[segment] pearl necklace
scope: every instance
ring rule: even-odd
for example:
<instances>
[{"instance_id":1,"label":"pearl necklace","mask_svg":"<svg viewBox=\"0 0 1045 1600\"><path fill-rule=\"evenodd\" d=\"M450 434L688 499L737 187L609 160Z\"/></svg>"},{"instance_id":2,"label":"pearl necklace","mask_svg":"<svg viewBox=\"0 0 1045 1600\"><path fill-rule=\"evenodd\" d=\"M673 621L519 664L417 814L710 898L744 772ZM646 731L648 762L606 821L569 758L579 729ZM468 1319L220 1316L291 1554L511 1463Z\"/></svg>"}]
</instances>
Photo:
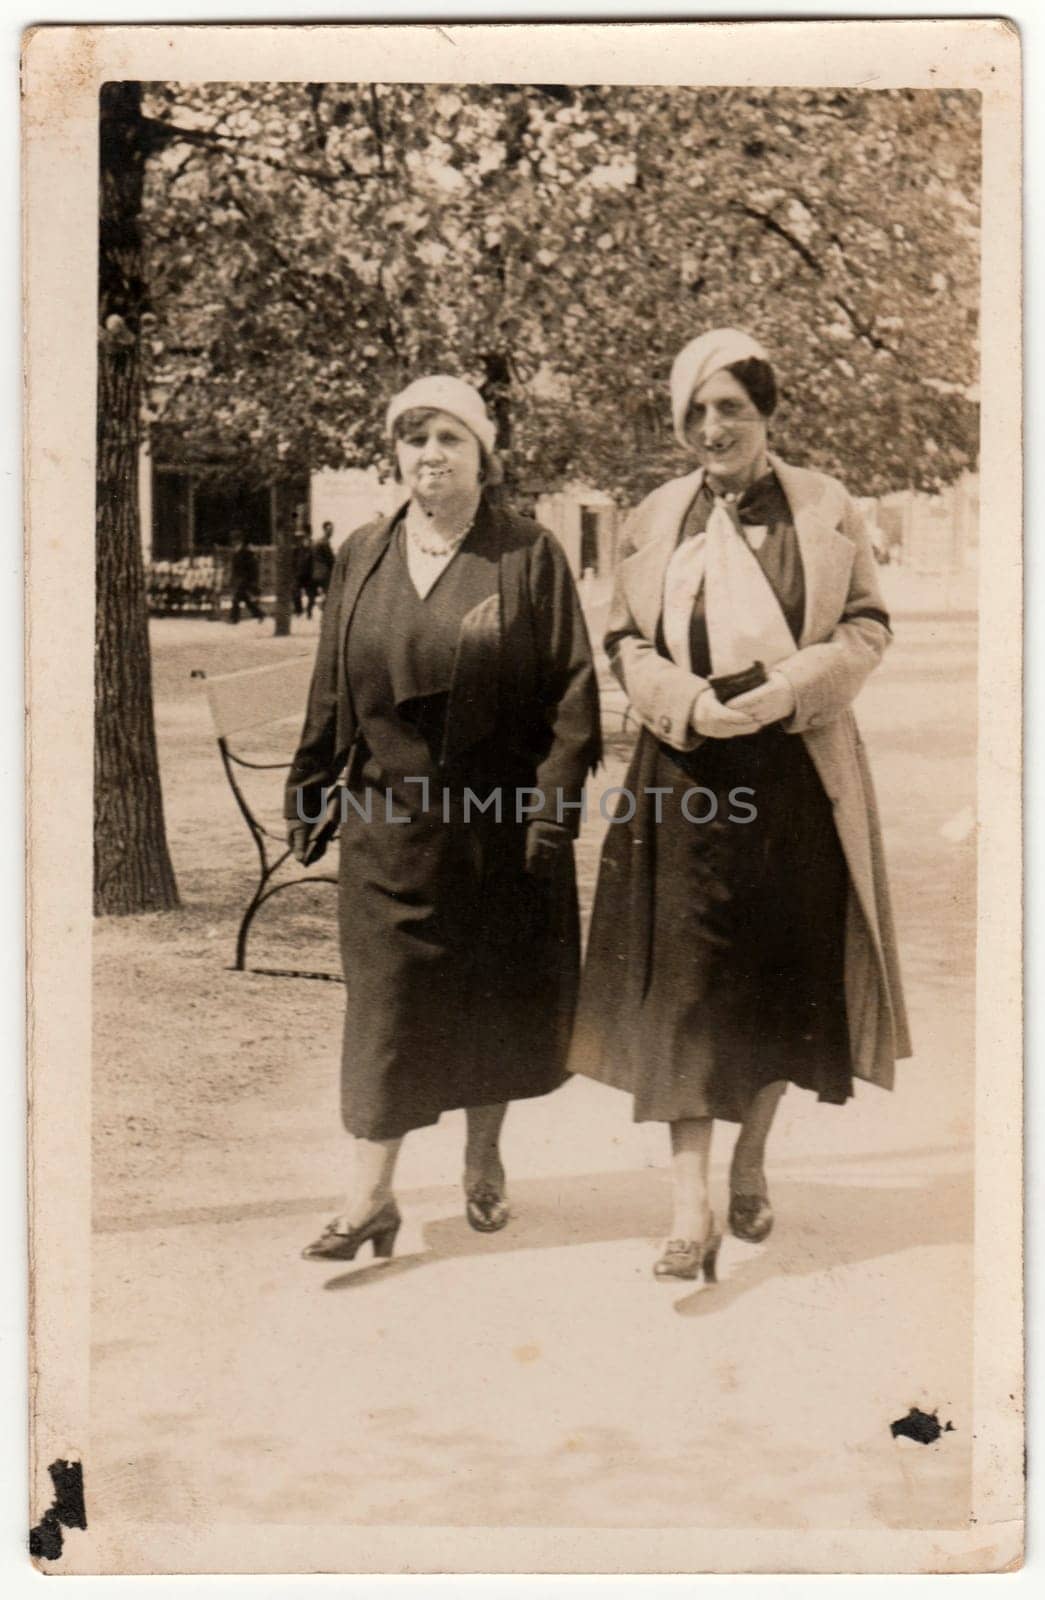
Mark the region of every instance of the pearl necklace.
<instances>
[{"instance_id":1,"label":"pearl necklace","mask_svg":"<svg viewBox=\"0 0 1045 1600\"><path fill-rule=\"evenodd\" d=\"M472 514L464 528L437 543L426 541L422 528L414 520L415 506L412 502L406 517L406 531L411 542L420 553L429 557L447 557L454 554L467 537L474 525L478 508Z\"/></svg>"}]
</instances>

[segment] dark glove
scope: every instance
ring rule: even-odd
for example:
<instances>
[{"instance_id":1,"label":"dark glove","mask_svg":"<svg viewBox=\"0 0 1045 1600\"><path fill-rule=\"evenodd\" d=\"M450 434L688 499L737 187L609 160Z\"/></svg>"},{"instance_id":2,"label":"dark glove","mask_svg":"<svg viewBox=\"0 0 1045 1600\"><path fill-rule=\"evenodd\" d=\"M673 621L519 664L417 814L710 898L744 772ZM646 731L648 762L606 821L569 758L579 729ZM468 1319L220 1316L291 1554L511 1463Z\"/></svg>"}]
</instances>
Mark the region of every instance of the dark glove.
<instances>
[{"instance_id":1,"label":"dark glove","mask_svg":"<svg viewBox=\"0 0 1045 1600\"><path fill-rule=\"evenodd\" d=\"M341 817L341 803L343 792L339 785L323 789L323 812L317 820L311 823L299 817L289 819L287 825L287 841L296 860L305 867L311 867L321 860L339 828Z\"/></svg>"},{"instance_id":2,"label":"dark glove","mask_svg":"<svg viewBox=\"0 0 1045 1600\"><path fill-rule=\"evenodd\" d=\"M310 823L295 819L288 822L286 835L287 841L295 860L304 865L305 854L312 829Z\"/></svg>"},{"instance_id":3,"label":"dark glove","mask_svg":"<svg viewBox=\"0 0 1045 1600\"><path fill-rule=\"evenodd\" d=\"M566 826L542 818L530 822L527 827L526 840L525 869L528 874L540 880L549 880L553 874L558 857L572 848L572 834Z\"/></svg>"}]
</instances>

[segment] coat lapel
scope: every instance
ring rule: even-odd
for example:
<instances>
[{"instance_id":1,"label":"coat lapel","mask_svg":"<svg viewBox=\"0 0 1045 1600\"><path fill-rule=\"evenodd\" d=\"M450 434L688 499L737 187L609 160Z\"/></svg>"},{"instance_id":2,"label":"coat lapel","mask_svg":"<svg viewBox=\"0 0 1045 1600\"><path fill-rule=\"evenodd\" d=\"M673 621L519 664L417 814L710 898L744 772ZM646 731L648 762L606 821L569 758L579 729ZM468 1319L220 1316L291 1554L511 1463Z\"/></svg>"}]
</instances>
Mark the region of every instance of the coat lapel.
<instances>
[{"instance_id":1,"label":"coat lapel","mask_svg":"<svg viewBox=\"0 0 1045 1600\"><path fill-rule=\"evenodd\" d=\"M836 493L832 481L819 474L791 466L771 454L770 460L790 505L802 560L805 586L805 612L799 644L803 646L825 639L836 627L844 608L854 553L854 546L837 528L844 506L840 491Z\"/></svg>"},{"instance_id":2,"label":"coat lapel","mask_svg":"<svg viewBox=\"0 0 1045 1600\"><path fill-rule=\"evenodd\" d=\"M351 619L364 584L388 546L399 512L390 517L379 519L356 535L345 579L339 620L340 648L339 660L344 663L346 659L346 642Z\"/></svg>"},{"instance_id":3,"label":"coat lapel","mask_svg":"<svg viewBox=\"0 0 1045 1600\"><path fill-rule=\"evenodd\" d=\"M467 613L461 622L453 664L441 758L446 764L494 732L498 719L502 653L504 567L504 543L499 516L483 497L473 536L487 554L496 555L498 574L497 589Z\"/></svg>"},{"instance_id":4,"label":"coat lapel","mask_svg":"<svg viewBox=\"0 0 1045 1600\"><path fill-rule=\"evenodd\" d=\"M651 497L644 524L635 530L641 542L635 552L621 563L620 577L632 614L645 636L651 640L655 638L663 601L664 578L667 566L676 547L682 520L703 482L704 472L702 468L686 477L669 482Z\"/></svg>"}]
</instances>

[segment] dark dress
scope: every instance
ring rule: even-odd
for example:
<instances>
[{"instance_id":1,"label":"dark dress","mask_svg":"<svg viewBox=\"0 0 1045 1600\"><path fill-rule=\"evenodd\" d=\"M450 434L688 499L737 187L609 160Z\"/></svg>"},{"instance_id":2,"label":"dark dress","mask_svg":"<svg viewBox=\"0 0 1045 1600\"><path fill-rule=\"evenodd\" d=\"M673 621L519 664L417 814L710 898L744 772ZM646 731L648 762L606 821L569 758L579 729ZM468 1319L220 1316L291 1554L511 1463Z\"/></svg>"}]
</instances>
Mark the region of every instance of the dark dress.
<instances>
[{"instance_id":1,"label":"dark dress","mask_svg":"<svg viewBox=\"0 0 1045 1600\"><path fill-rule=\"evenodd\" d=\"M707 1116L740 1122L759 1087L782 1078L815 1092L821 1100L842 1104L853 1092L845 1001L844 964L847 869L829 801L802 740L770 727L753 736L705 741L693 752L677 752L643 730L623 785L639 802L632 821L611 824L604 843L578 1025L585 1073L634 1093L634 1119L668 1121ZM740 497L741 520L769 527L765 542L755 552L797 640L805 605L802 565L791 512L772 473ZM694 606L690 640L693 672L706 677L711 671L702 592ZM688 821L679 799L692 786L715 795L714 820ZM704 528L714 500L703 488L686 517L679 537ZM687 802L692 817L711 813L711 797L699 794ZM604 1002L615 991L627 997L616 1008ZM671 788L658 802L646 789Z\"/></svg>"},{"instance_id":2,"label":"dark dress","mask_svg":"<svg viewBox=\"0 0 1045 1600\"><path fill-rule=\"evenodd\" d=\"M359 739L349 778L350 805L341 830L339 920L347 998L342 1057L342 1114L350 1134L384 1140L437 1121L443 1111L545 1094L562 1083L578 980L577 906L571 851L560 853L551 882L541 882L524 872L525 825L515 822L514 786L533 782L532 763L513 761L495 733L448 760L441 759L449 694L462 623L498 595L498 553L494 527L482 519L424 599L419 598L407 570L402 523L361 589L347 634L347 675ZM503 810L465 811L467 789L483 803L499 787Z\"/></svg>"}]
</instances>

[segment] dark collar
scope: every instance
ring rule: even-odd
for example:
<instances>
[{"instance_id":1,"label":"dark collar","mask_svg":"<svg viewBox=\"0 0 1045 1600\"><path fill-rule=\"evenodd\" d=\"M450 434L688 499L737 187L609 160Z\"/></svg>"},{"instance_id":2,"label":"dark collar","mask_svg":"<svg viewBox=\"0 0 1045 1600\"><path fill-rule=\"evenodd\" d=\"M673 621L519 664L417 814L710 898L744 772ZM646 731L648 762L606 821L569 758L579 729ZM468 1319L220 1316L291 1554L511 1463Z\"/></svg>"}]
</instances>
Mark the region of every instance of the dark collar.
<instances>
[{"instance_id":1,"label":"dark collar","mask_svg":"<svg viewBox=\"0 0 1045 1600\"><path fill-rule=\"evenodd\" d=\"M766 526L793 521L791 509L775 471L771 468L743 490L736 503L736 509L739 520L744 524ZM700 493L707 496L710 503L715 498L709 483L706 478Z\"/></svg>"}]
</instances>

